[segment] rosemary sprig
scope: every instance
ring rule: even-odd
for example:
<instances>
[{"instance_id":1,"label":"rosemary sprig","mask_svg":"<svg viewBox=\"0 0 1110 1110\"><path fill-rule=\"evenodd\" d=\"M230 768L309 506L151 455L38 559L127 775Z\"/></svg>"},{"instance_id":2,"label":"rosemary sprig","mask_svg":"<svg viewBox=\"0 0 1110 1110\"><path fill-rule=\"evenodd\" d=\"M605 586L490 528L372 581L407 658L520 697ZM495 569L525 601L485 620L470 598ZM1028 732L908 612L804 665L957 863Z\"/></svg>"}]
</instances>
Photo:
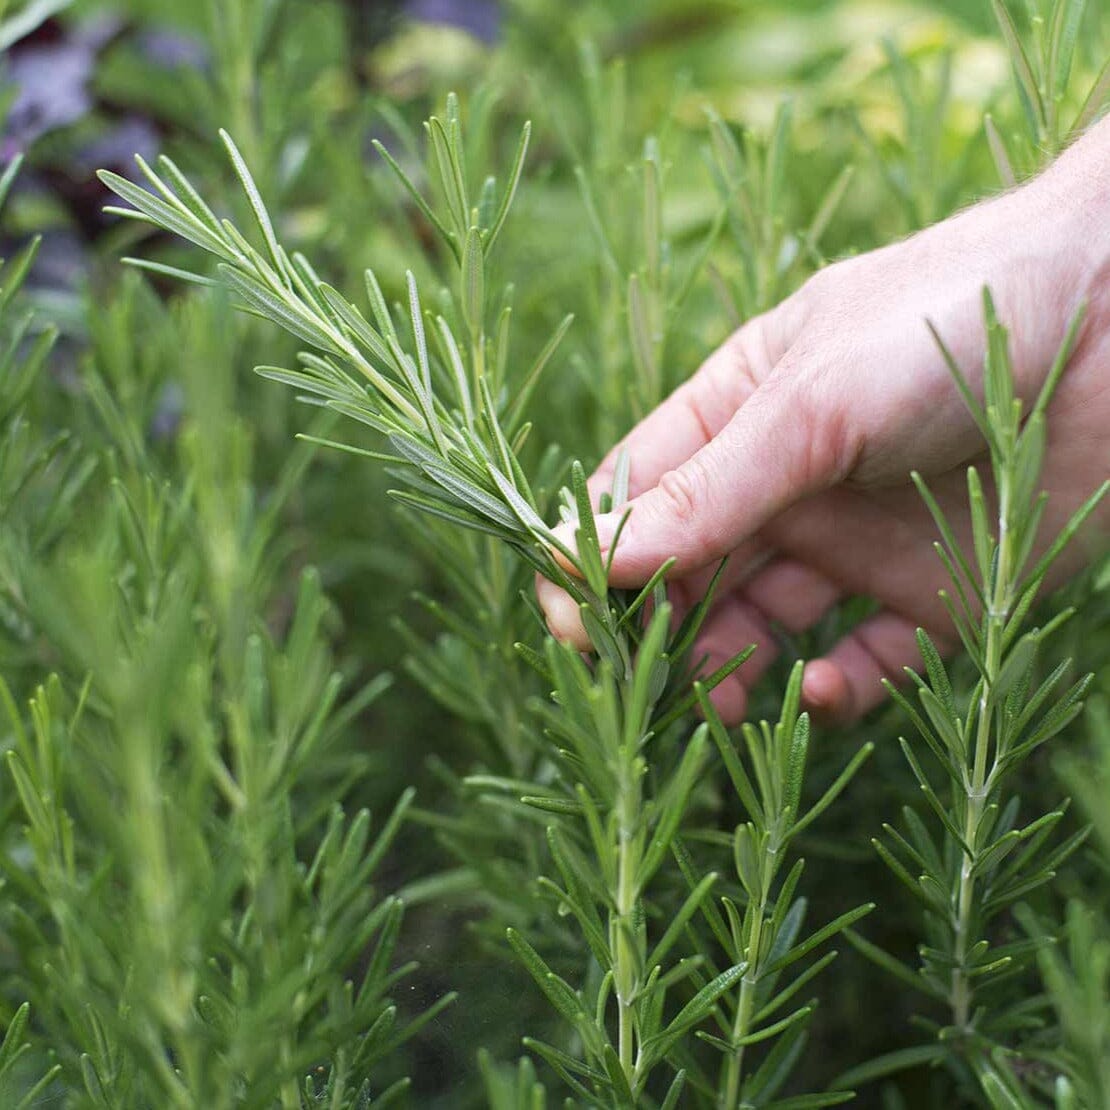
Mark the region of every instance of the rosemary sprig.
<instances>
[{"instance_id":1,"label":"rosemary sprig","mask_svg":"<svg viewBox=\"0 0 1110 1110\"><path fill-rule=\"evenodd\" d=\"M1045 448L1045 413L1075 344L1083 311L1078 312L1028 416L1015 394L1006 334L988 291L983 294L987 345L984 366L984 401L979 403L950 352L941 350L987 443L994 494L993 525L983 484L974 467L967 472L974 552L961 551L952 527L920 477L914 477L945 541L936 547L953 578L954 597L945 599L979 675L968 695L960 697L935 646L923 629L917 633L925 674L908 669L918 705L888 682L889 692L911 718L919 736L942 771L948 796L933 786L914 745L902 740L905 756L939 827L930 832L924 819L908 810L904 835L888 827L888 844L875 843L882 857L920 903L928 925L919 974L863 943L863 952L948 1006L949 1021L934 1028L939 1042L931 1051L932 1060L957 1052L970 1064L988 1098L1000 1088L998 1057L1012 1046L1015 1015L999 994L1000 987L1034 962L1041 938L1007 943L998 941L998 920L1032 891L1053 879L1057 866L1082 843L1082 834L1059 843L1053 839L1066 807L1022 817L1020 797L1011 790L1015 773L1039 747L1060 735L1080 714L1090 675L1062 687L1070 661L1061 664L1038 686L1034 679L1041 646L1073 615L1067 609L1038 626L1028 627L1028 616L1052 563L1110 489L1107 481L1081 506L1037 560L1033 555L1047 495L1036 490ZM842 1076L843 1083L856 1083L902 1065L898 1054Z\"/></svg>"}]
</instances>

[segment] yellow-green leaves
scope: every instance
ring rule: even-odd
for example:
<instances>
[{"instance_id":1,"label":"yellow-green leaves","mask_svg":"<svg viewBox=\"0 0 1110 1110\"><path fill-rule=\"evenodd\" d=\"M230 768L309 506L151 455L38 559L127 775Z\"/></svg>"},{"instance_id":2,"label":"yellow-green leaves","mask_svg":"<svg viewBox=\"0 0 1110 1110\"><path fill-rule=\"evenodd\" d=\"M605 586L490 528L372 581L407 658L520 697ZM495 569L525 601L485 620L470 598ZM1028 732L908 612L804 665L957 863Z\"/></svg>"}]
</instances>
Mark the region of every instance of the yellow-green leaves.
<instances>
[{"instance_id":1,"label":"yellow-green leaves","mask_svg":"<svg viewBox=\"0 0 1110 1110\"><path fill-rule=\"evenodd\" d=\"M852 170L846 166L826 190L807 225L792 226L784 207L786 176L795 154L793 110L788 100L777 108L770 134L766 138L731 124L712 111L708 113L709 151L716 188L721 202L722 228L734 247L733 254L739 261L717 271L718 285L737 324L773 307L796 287L811 270L822 263L821 244L845 193Z\"/></svg>"},{"instance_id":2,"label":"yellow-green leaves","mask_svg":"<svg viewBox=\"0 0 1110 1110\"><path fill-rule=\"evenodd\" d=\"M1024 131L1015 130L1005 141L993 122L989 129L994 156L1003 180L1012 175L1014 162L1030 173L1040 168L1076 136L1082 133L1100 113L1110 92L1110 62L1105 63L1086 90L1073 88L1078 48L1082 46L1081 32L1088 0L1049 0L1020 10L1012 0L991 0L992 9L1010 60L1015 87L1024 119ZM1074 103L1082 104L1076 113Z\"/></svg>"}]
</instances>

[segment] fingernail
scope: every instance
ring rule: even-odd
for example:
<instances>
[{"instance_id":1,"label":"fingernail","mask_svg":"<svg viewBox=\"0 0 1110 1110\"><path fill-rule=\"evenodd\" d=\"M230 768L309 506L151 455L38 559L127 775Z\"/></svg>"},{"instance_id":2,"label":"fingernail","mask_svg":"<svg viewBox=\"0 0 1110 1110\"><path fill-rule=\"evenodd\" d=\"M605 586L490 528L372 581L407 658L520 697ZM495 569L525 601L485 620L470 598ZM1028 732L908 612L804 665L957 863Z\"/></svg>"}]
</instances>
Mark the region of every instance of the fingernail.
<instances>
[{"instance_id":1,"label":"fingernail","mask_svg":"<svg viewBox=\"0 0 1110 1110\"><path fill-rule=\"evenodd\" d=\"M606 514L595 517L595 525L598 537L599 545L604 554L611 546L620 524L620 518L615 514ZM565 523L561 523L552 529L553 536L565 547L574 552L577 548L576 534L578 530L577 526Z\"/></svg>"},{"instance_id":2,"label":"fingernail","mask_svg":"<svg viewBox=\"0 0 1110 1110\"><path fill-rule=\"evenodd\" d=\"M571 525L564 523L560 523L552 529L552 534L557 541L565 547L573 551L576 547L575 533L576 529Z\"/></svg>"},{"instance_id":3,"label":"fingernail","mask_svg":"<svg viewBox=\"0 0 1110 1110\"><path fill-rule=\"evenodd\" d=\"M561 523L552 529L552 537L554 542L550 545L550 551L556 562L567 572L575 575L578 573L575 566L573 557L577 551L577 544L575 534L576 530L572 525ZM571 557L567 556L564 552L571 552Z\"/></svg>"}]
</instances>

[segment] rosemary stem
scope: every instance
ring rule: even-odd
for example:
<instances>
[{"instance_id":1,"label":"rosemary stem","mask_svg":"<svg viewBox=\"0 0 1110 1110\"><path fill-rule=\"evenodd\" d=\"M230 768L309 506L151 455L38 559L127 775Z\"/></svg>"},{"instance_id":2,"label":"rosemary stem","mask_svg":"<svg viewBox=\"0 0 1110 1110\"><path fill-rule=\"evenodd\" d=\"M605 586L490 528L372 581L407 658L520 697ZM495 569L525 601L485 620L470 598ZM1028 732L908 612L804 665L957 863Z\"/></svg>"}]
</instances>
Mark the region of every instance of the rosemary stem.
<instances>
[{"instance_id":1,"label":"rosemary stem","mask_svg":"<svg viewBox=\"0 0 1110 1110\"><path fill-rule=\"evenodd\" d=\"M634 1058L634 1012L637 977L638 973L635 946L636 872L638 868L640 790L633 766L629 760L622 770L618 814L618 884L613 942L614 980L618 1004L618 1052L621 1066L630 1086L634 1090L635 1063Z\"/></svg>"},{"instance_id":2,"label":"rosemary stem","mask_svg":"<svg viewBox=\"0 0 1110 1110\"><path fill-rule=\"evenodd\" d=\"M760 970L759 958L766 901L765 897L761 898L754 917L751 935L746 955L748 967L741 981L741 989L732 1032L733 1043L745 1037L750 1031ZM740 1086L742 1075L744 1047L740 1045L727 1060L724 1096L719 1110L735 1110L739 1103Z\"/></svg>"},{"instance_id":3,"label":"rosemary stem","mask_svg":"<svg viewBox=\"0 0 1110 1110\"><path fill-rule=\"evenodd\" d=\"M978 706L971 783L967 789L964 839L967 847L963 854L956 907L954 952L956 960L952 973L951 1002L955 1024L962 1029L967 1026L971 1012L972 992L968 970L964 965L970 946L970 936L975 894L973 871L979 828L985 807L988 757L994 705L993 691L1001 666L1002 643L1013 590L1012 581L1013 545L1010 524L1010 499L1009 482L1003 477L999 484L999 533L997 562L985 620L986 629L983 682Z\"/></svg>"}]
</instances>

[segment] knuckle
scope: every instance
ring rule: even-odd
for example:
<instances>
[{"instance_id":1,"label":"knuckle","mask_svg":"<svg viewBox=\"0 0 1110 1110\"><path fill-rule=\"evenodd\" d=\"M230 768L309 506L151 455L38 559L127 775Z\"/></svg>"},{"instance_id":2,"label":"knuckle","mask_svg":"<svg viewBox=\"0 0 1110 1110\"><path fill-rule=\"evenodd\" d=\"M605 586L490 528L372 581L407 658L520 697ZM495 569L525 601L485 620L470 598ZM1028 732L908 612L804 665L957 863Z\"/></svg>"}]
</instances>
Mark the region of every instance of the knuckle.
<instances>
[{"instance_id":1,"label":"knuckle","mask_svg":"<svg viewBox=\"0 0 1110 1110\"><path fill-rule=\"evenodd\" d=\"M728 372L726 380L734 408L772 374L774 367L783 353L784 343L777 323L779 316L778 311L755 318L730 336L723 349L726 359Z\"/></svg>"},{"instance_id":2,"label":"knuckle","mask_svg":"<svg viewBox=\"0 0 1110 1110\"><path fill-rule=\"evenodd\" d=\"M683 467L665 472L659 481L658 488L660 500L659 511L692 542L698 542L697 532L705 499L707 485L701 465L695 460L690 460Z\"/></svg>"},{"instance_id":3,"label":"knuckle","mask_svg":"<svg viewBox=\"0 0 1110 1110\"><path fill-rule=\"evenodd\" d=\"M690 419L698 430L702 441L707 443L716 435L730 411L728 400L718 404L708 403L694 390L687 389L676 395Z\"/></svg>"},{"instance_id":4,"label":"knuckle","mask_svg":"<svg viewBox=\"0 0 1110 1110\"><path fill-rule=\"evenodd\" d=\"M802 439L793 461L796 471L793 476L796 487L805 489L822 488L847 480L857 470L863 449L863 441L851 412L851 406L843 388L829 381L829 375L796 374L780 382L783 393L781 401L802 431Z\"/></svg>"}]
</instances>

